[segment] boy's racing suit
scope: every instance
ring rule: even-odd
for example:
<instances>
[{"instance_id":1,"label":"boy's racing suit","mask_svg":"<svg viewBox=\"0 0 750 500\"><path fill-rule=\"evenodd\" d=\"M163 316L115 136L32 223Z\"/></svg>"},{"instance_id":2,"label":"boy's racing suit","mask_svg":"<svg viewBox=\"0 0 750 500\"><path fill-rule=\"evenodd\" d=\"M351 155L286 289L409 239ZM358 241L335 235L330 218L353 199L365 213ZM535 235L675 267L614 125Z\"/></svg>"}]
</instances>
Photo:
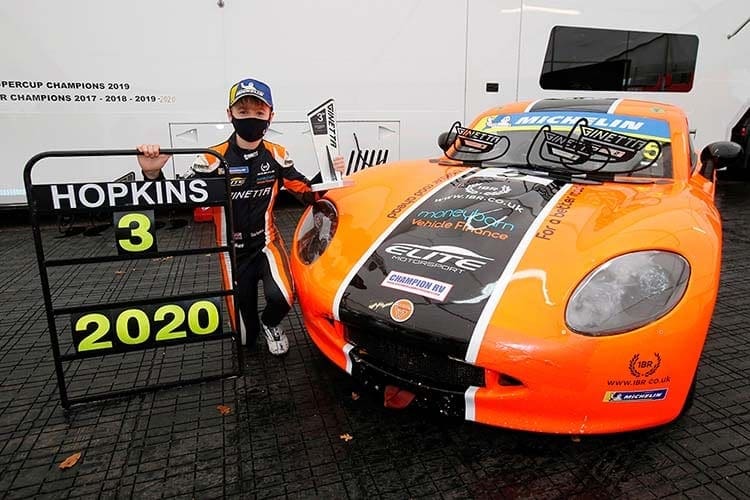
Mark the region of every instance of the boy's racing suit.
<instances>
[{"instance_id":1,"label":"boy's racing suit","mask_svg":"<svg viewBox=\"0 0 750 500\"><path fill-rule=\"evenodd\" d=\"M311 190L309 180L296 169L285 148L280 145L264 140L256 150L244 150L237 145L236 135L232 134L227 141L210 148L223 156L229 167L232 202L232 212L238 276L236 282L242 324L240 328L242 344L254 342L261 329L257 312L258 281L262 280L266 304L261 316L262 323L272 327L277 325L289 311L294 299L294 289L284 243L275 225L273 209L279 190L283 186L307 204L313 203L317 197ZM218 159L210 155L199 155L191 167L193 174L201 177L225 175ZM217 243L221 245L227 245L223 208L215 208L214 215ZM226 252L221 259L222 278L227 289L232 285L232 272ZM230 297L228 301L230 317L234 320L234 306Z\"/></svg>"}]
</instances>

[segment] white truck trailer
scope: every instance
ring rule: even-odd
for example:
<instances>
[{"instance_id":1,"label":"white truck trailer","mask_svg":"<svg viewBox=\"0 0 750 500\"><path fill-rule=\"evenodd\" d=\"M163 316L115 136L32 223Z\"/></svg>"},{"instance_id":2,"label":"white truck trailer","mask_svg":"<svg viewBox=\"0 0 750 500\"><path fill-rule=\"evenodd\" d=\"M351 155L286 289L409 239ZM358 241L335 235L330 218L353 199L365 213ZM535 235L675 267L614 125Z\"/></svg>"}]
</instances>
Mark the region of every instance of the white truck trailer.
<instances>
[{"instance_id":1,"label":"white truck trailer","mask_svg":"<svg viewBox=\"0 0 750 500\"><path fill-rule=\"evenodd\" d=\"M632 0L614 3L585 0L364 0L132 0L125 2L83 0L0 2L0 129L5 159L0 170L0 207L26 204L21 171L28 158L39 151L54 149L129 149L145 141L176 147L202 147L222 141L231 131L225 116L228 86L249 75L271 84L277 112L268 137L287 146L301 171L311 177L318 171L305 114L330 96L336 99L341 150L352 170L378 162L437 155L436 137L456 120L466 122L486 108L514 100L577 96L641 98L678 104L687 111L697 148L716 140L726 140L747 121L750 107L750 4L745 0ZM117 177L134 168L134 160L121 158L106 162L94 159L65 160L58 168L35 171L35 182L70 182ZM188 158L174 158L167 176L186 172Z\"/></svg>"}]
</instances>

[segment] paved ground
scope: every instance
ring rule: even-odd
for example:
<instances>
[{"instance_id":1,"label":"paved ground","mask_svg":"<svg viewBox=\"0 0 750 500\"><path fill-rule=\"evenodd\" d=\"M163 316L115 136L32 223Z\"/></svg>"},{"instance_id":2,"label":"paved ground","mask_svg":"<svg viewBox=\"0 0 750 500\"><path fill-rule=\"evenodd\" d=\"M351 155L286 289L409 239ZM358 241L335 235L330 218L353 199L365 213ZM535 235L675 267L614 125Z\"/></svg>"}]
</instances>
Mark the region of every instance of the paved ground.
<instances>
[{"instance_id":1,"label":"paved ground","mask_svg":"<svg viewBox=\"0 0 750 500\"><path fill-rule=\"evenodd\" d=\"M130 497L145 498L275 497L322 498L664 498L750 498L750 280L750 184L723 182L717 194L725 222L725 254L719 302L698 374L696 402L683 418L662 429L624 435L583 438L579 443L567 438L506 431L448 419L420 410L393 411L382 408L382 402L365 393L354 400L352 381L323 358L306 337L296 308L284 323L293 341L291 353L283 359L272 358L263 348L248 352L245 376L81 406L65 413L60 405L30 227L6 221L0 232L0 432L0 498ZM215 343L149 351L67 363L71 395L84 396L99 392L231 371L231 344ZM202 255L189 258L102 265L94 272L51 273L52 285L69 284L54 299L65 305L85 303L89 295L121 300L136 288L151 296L210 286L203 277L215 271L215 259ZM87 232L62 237L53 225L44 232L48 251L59 256L75 251L94 256L112 236L107 228L97 236L96 220ZM168 221L159 233L159 245L180 245L188 231ZM301 211L293 206L278 211L282 229L288 236ZM75 452L82 452L79 462L70 469L60 470L57 465ZM231 413L222 416L217 405L231 407ZM192 238L211 238L199 229ZM147 265L151 278L142 275Z\"/></svg>"}]
</instances>

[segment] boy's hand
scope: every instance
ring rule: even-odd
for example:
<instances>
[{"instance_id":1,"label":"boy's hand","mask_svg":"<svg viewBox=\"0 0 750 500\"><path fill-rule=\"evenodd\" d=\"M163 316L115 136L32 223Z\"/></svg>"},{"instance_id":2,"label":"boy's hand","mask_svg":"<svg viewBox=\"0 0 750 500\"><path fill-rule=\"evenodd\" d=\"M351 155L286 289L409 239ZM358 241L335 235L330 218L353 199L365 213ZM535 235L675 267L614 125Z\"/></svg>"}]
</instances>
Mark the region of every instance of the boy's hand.
<instances>
[{"instance_id":1,"label":"boy's hand","mask_svg":"<svg viewBox=\"0 0 750 500\"><path fill-rule=\"evenodd\" d=\"M345 162L344 157L339 155L334 158L333 159L333 167L336 171L340 173L342 177L346 174L346 166Z\"/></svg>"},{"instance_id":2,"label":"boy's hand","mask_svg":"<svg viewBox=\"0 0 750 500\"><path fill-rule=\"evenodd\" d=\"M138 162L146 178L151 179L158 179L161 169L162 169L171 155L160 154L160 146L157 144L140 144L136 149L143 154L137 156Z\"/></svg>"}]
</instances>

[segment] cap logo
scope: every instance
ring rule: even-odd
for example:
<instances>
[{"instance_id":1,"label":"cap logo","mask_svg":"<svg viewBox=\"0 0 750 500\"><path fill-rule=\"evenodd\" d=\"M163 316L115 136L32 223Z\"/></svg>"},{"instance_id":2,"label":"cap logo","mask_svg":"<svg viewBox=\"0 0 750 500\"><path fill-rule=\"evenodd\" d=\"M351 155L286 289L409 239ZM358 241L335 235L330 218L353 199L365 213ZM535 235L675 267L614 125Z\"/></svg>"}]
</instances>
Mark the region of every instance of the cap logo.
<instances>
[{"instance_id":1,"label":"cap logo","mask_svg":"<svg viewBox=\"0 0 750 500\"><path fill-rule=\"evenodd\" d=\"M231 106L244 96L252 96L266 103L269 107L273 108L272 97L270 88L264 83L260 81L249 78L234 84L231 88L229 94L229 105Z\"/></svg>"},{"instance_id":2,"label":"cap logo","mask_svg":"<svg viewBox=\"0 0 750 500\"><path fill-rule=\"evenodd\" d=\"M261 96L262 97L265 95L262 91L255 88L253 82L245 83L244 82L240 84L241 88L249 93Z\"/></svg>"}]
</instances>

